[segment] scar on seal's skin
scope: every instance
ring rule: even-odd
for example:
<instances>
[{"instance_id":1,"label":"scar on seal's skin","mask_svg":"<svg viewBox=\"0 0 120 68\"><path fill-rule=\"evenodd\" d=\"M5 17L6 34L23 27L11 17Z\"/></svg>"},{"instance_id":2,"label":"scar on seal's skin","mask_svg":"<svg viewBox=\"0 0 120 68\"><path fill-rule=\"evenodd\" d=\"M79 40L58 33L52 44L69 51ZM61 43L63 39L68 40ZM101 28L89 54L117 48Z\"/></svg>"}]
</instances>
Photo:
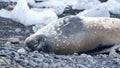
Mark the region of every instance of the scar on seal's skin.
<instances>
[{"instance_id":1,"label":"scar on seal's skin","mask_svg":"<svg viewBox=\"0 0 120 68\"><path fill-rule=\"evenodd\" d=\"M93 18L87 17L83 17L71 16L67 16L60 19L56 22L50 24L44 27L31 36L28 37L25 41L25 46L29 48L27 49L33 49L33 51L36 50L43 51L48 53L52 53L52 52L56 54L71 54L76 52L81 53L91 53L91 52L96 54L101 53L110 52L114 52L110 50L117 49L112 47L116 47L116 45L118 45L117 48L120 47L119 43L120 45L120 20L115 18L99 17L91 17ZM46 40L43 40L39 37L41 37ZM38 41L37 43L35 42Z\"/></svg>"}]
</instances>

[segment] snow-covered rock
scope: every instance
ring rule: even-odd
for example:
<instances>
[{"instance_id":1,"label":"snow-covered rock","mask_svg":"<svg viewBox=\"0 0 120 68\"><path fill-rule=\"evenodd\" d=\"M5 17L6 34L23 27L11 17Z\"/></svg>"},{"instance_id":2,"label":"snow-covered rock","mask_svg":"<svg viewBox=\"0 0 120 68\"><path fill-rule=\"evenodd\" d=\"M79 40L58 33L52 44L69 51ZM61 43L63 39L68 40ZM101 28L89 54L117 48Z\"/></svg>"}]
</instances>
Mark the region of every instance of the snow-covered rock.
<instances>
[{"instance_id":1,"label":"snow-covered rock","mask_svg":"<svg viewBox=\"0 0 120 68\"><path fill-rule=\"evenodd\" d=\"M116 14L120 14L120 0L109 0L106 2L108 10L113 13Z\"/></svg>"},{"instance_id":2,"label":"snow-covered rock","mask_svg":"<svg viewBox=\"0 0 120 68\"><path fill-rule=\"evenodd\" d=\"M75 9L81 10L85 9L89 9L92 8L97 5L101 3L100 2L99 0L78 0L77 4L73 5L72 8Z\"/></svg>"},{"instance_id":3,"label":"snow-covered rock","mask_svg":"<svg viewBox=\"0 0 120 68\"><path fill-rule=\"evenodd\" d=\"M110 14L108 8L107 10L107 5L104 3L101 4L96 6L96 7L89 9L84 10L84 11L77 14L77 16L81 16L90 17L110 17Z\"/></svg>"},{"instance_id":4,"label":"snow-covered rock","mask_svg":"<svg viewBox=\"0 0 120 68\"><path fill-rule=\"evenodd\" d=\"M30 10L30 9L27 4L27 1L25 0L18 0L17 4L13 10L11 11L6 11L6 14L4 12L4 15L2 13L0 16L3 17L5 15L6 17L5 18L9 18L9 16L7 17L6 15L7 13L11 13L7 15L11 15L10 16L10 18L15 21L19 22L27 26L27 25L40 24L46 24L50 23L58 18L56 14L52 11L50 10L46 10L41 12L37 12ZM1 11L0 9L0 13L1 12L4 10Z\"/></svg>"}]
</instances>

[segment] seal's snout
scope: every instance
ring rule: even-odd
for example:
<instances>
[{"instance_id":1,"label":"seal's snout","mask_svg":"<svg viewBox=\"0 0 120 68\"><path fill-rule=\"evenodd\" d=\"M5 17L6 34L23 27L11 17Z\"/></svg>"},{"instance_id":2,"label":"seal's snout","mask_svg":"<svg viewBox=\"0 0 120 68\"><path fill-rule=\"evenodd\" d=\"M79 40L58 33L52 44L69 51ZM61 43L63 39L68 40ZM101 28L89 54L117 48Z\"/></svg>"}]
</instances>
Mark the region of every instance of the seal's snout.
<instances>
[{"instance_id":1,"label":"seal's snout","mask_svg":"<svg viewBox=\"0 0 120 68\"><path fill-rule=\"evenodd\" d=\"M26 50L29 51L33 51L37 48L34 48L38 45L36 44L39 44L38 40L40 40L36 37L38 36L29 36L31 37L27 37L24 43L25 47Z\"/></svg>"},{"instance_id":2,"label":"seal's snout","mask_svg":"<svg viewBox=\"0 0 120 68\"><path fill-rule=\"evenodd\" d=\"M49 44L47 37L43 35L33 35L27 38L26 39L24 45L25 43L25 49L28 51L33 51L38 50L40 52L41 51L49 53L51 48L51 46Z\"/></svg>"}]
</instances>

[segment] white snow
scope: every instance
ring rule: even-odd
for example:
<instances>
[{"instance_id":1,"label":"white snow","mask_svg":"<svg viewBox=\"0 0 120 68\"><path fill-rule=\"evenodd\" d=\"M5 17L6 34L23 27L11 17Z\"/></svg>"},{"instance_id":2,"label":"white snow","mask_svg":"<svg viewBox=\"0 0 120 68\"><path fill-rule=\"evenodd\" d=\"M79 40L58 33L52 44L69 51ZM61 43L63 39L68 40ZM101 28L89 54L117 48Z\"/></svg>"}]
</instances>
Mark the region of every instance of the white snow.
<instances>
[{"instance_id":1,"label":"white snow","mask_svg":"<svg viewBox=\"0 0 120 68\"><path fill-rule=\"evenodd\" d=\"M116 0L114 1L120 2L120 0Z\"/></svg>"},{"instance_id":2,"label":"white snow","mask_svg":"<svg viewBox=\"0 0 120 68\"><path fill-rule=\"evenodd\" d=\"M48 1L46 0L34 0L37 1Z\"/></svg>"},{"instance_id":3,"label":"white snow","mask_svg":"<svg viewBox=\"0 0 120 68\"><path fill-rule=\"evenodd\" d=\"M35 1L36 0L27 0L28 3L32 6L36 4ZM6 2L17 2L19 0L3 0Z\"/></svg>"},{"instance_id":4,"label":"white snow","mask_svg":"<svg viewBox=\"0 0 120 68\"><path fill-rule=\"evenodd\" d=\"M48 10L50 8L31 8L31 10L39 12L46 10ZM50 10L54 10L52 9L50 9Z\"/></svg>"},{"instance_id":5,"label":"white snow","mask_svg":"<svg viewBox=\"0 0 120 68\"><path fill-rule=\"evenodd\" d=\"M41 12L37 12L30 10L27 4L27 1L25 0L18 0L18 2L14 9L13 10L12 12L11 10L11 14L9 11L6 11L6 14L4 12L5 17L8 12L9 13L10 13L10 18L15 21L19 22L27 26L27 25L40 24L46 24L50 23L55 20L57 20L58 17L57 16L54 12L50 10L46 10ZM4 10L1 11L0 9L0 13L1 12ZM0 16L3 17L1 14ZM7 18L9 18L8 16Z\"/></svg>"},{"instance_id":6,"label":"white snow","mask_svg":"<svg viewBox=\"0 0 120 68\"><path fill-rule=\"evenodd\" d=\"M0 12L0 17L9 18L11 18L11 11L8 11L4 9L1 9Z\"/></svg>"},{"instance_id":7,"label":"white snow","mask_svg":"<svg viewBox=\"0 0 120 68\"><path fill-rule=\"evenodd\" d=\"M104 3L98 5L97 6L90 9L87 9L82 12L78 13L77 16L81 16L90 17L110 17L109 11L106 6L108 6Z\"/></svg>"},{"instance_id":8,"label":"white snow","mask_svg":"<svg viewBox=\"0 0 120 68\"><path fill-rule=\"evenodd\" d=\"M62 1L67 5L70 6L76 5L78 2L78 0L70 0L72 1L68 0L59 0Z\"/></svg>"},{"instance_id":9,"label":"white snow","mask_svg":"<svg viewBox=\"0 0 120 68\"><path fill-rule=\"evenodd\" d=\"M89 9L92 8L97 5L100 4L100 1L96 0L78 0L77 4L73 5L72 8L75 9L81 10L85 9Z\"/></svg>"},{"instance_id":10,"label":"white snow","mask_svg":"<svg viewBox=\"0 0 120 68\"><path fill-rule=\"evenodd\" d=\"M32 7L37 7L41 8L46 7L44 8L52 9L55 13L59 15L62 14L66 6L68 6L63 2L65 1L59 0L47 0L49 1L45 1L40 3L35 3L37 4Z\"/></svg>"}]
</instances>

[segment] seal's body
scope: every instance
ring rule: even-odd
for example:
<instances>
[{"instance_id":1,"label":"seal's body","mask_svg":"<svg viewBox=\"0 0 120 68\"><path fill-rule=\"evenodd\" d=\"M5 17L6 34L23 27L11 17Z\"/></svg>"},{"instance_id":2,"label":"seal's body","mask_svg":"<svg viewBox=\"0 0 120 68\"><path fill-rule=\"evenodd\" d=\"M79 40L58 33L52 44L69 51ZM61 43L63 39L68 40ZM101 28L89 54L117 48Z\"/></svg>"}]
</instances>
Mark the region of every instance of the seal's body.
<instances>
[{"instance_id":1,"label":"seal's body","mask_svg":"<svg viewBox=\"0 0 120 68\"><path fill-rule=\"evenodd\" d=\"M56 54L71 54L77 52L81 53L88 52L101 51L101 49L108 48L110 48L114 46L115 45L120 44L120 20L118 19L112 18L100 17L94 18L90 18L82 17L82 18L75 16L68 16L63 18L62 18L57 21L46 26L41 29L34 34L29 37L25 40L25 46L30 50L35 50L47 52L49 53L54 52Z\"/></svg>"}]
</instances>

